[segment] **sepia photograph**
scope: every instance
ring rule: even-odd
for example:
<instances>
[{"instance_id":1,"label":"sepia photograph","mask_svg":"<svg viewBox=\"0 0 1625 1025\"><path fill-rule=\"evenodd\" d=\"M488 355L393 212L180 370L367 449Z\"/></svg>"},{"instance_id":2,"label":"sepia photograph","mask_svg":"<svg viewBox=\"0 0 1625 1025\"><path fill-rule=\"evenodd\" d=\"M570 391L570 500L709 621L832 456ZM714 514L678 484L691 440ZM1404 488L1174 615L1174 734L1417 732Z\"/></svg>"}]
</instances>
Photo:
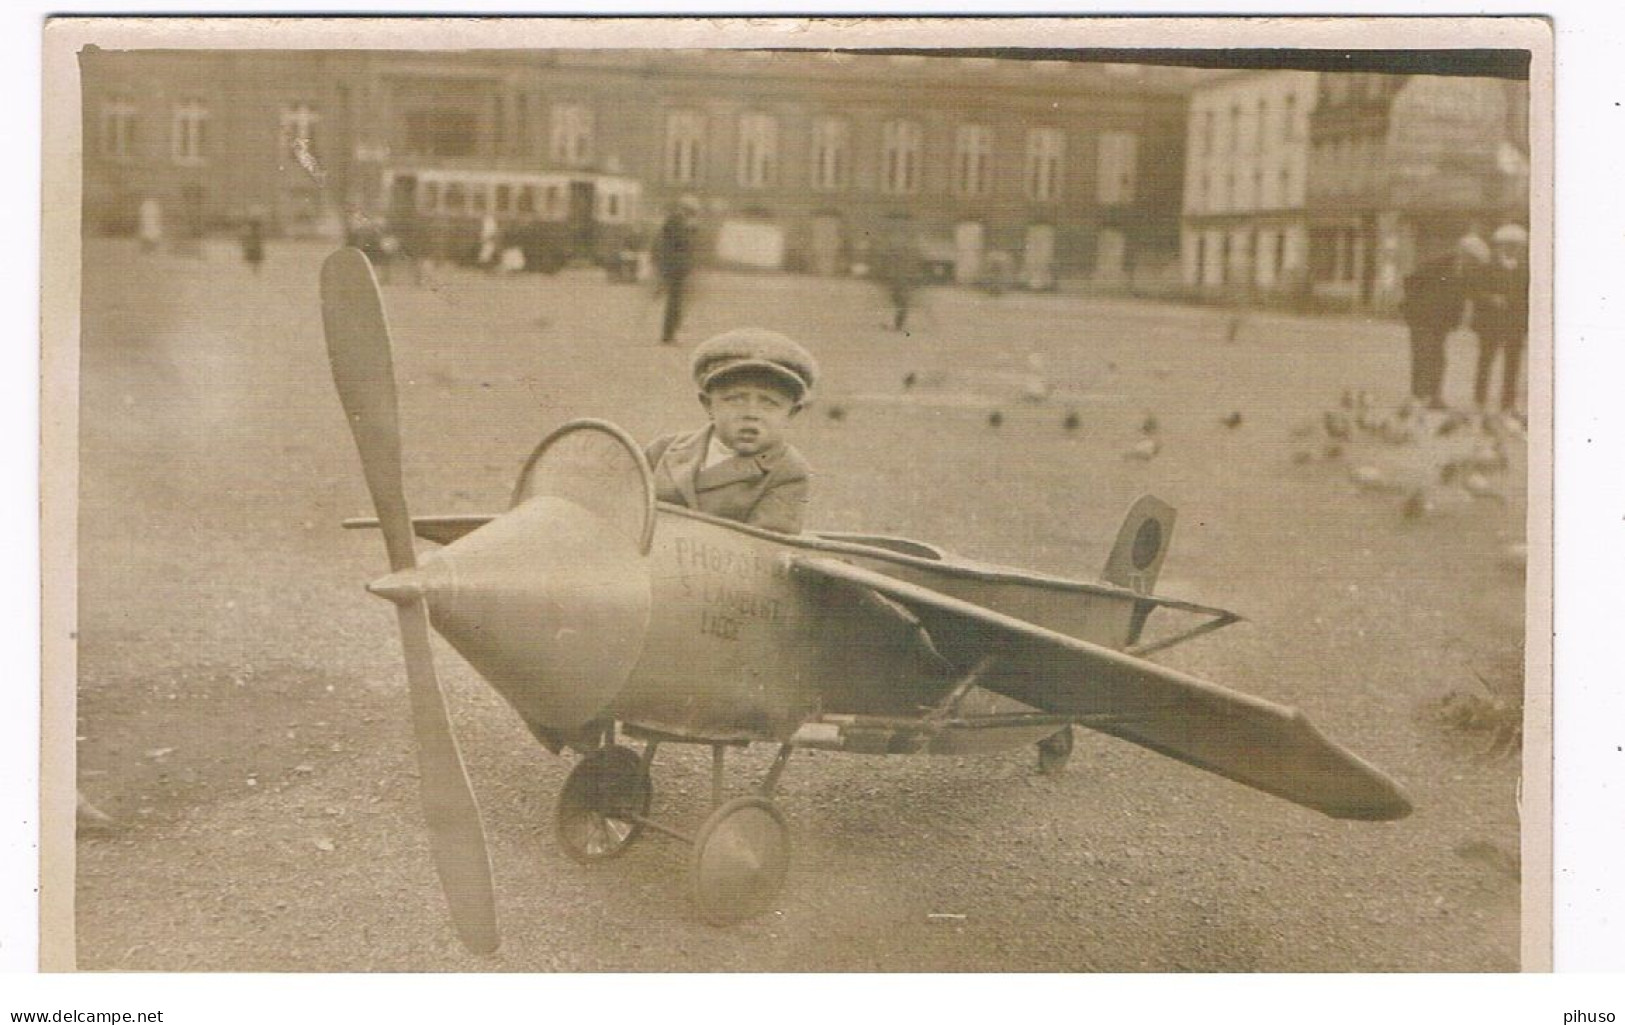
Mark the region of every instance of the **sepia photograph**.
<instances>
[{"instance_id":1,"label":"sepia photograph","mask_svg":"<svg viewBox=\"0 0 1625 1025\"><path fill-rule=\"evenodd\" d=\"M444 21L61 18L46 28L45 350L44 494L47 530L42 964L83 972L1510 973L1552 969L1552 33L1541 19L1321 19L1294 30L1240 19Z\"/></svg>"}]
</instances>

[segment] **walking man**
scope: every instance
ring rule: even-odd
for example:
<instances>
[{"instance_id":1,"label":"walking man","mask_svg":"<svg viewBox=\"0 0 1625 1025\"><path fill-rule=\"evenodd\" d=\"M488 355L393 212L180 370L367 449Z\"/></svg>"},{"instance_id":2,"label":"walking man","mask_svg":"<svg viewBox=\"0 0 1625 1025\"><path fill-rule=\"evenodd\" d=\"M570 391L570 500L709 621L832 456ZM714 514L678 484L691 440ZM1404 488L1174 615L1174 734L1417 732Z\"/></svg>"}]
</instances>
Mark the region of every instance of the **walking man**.
<instances>
[{"instance_id":1,"label":"walking man","mask_svg":"<svg viewBox=\"0 0 1625 1025\"><path fill-rule=\"evenodd\" d=\"M686 288L694 264L697 230L694 221L699 211L699 201L693 197L685 195L663 223L651 254L666 293L666 300L661 339L662 343L672 343L681 324Z\"/></svg>"}]
</instances>

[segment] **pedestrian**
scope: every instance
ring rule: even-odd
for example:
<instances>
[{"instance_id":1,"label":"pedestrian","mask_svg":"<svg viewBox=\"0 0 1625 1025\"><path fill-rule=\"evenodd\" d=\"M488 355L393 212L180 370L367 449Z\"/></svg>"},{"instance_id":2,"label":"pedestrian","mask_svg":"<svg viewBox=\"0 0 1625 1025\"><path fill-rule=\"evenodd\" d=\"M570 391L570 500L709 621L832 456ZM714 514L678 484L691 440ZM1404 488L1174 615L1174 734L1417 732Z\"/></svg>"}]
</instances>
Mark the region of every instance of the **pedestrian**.
<instances>
[{"instance_id":1,"label":"pedestrian","mask_svg":"<svg viewBox=\"0 0 1625 1025\"><path fill-rule=\"evenodd\" d=\"M783 533L800 533L810 492L811 471L803 457L787 440L788 430L811 392L818 370L816 361L803 347L781 333L746 327L715 336L694 349L690 370L710 422L698 430L661 437L645 450L653 471L656 499L716 516Z\"/></svg>"},{"instance_id":2,"label":"pedestrian","mask_svg":"<svg viewBox=\"0 0 1625 1025\"><path fill-rule=\"evenodd\" d=\"M921 276L921 262L916 241L906 223L890 226L875 254L874 274L885 290L893 310L892 329L900 332L905 331L912 304L912 298Z\"/></svg>"},{"instance_id":3,"label":"pedestrian","mask_svg":"<svg viewBox=\"0 0 1625 1025\"><path fill-rule=\"evenodd\" d=\"M249 217L241 238L243 258L253 272L257 275L265 257L262 223L258 217Z\"/></svg>"},{"instance_id":4,"label":"pedestrian","mask_svg":"<svg viewBox=\"0 0 1625 1025\"><path fill-rule=\"evenodd\" d=\"M1481 411L1489 412L1489 380L1497 354L1503 355L1500 406L1502 414L1516 413L1519 377L1528 334L1529 280L1528 234L1521 225L1505 223L1492 234L1493 255L1482 275L1482 286L1474 295L1473 327L1480 340L1474 388L1474 400Z\"/></svg>"},{"instance_id":5,"label":"pedestrian","mask_svg":"<svg viewBox=\"0 0 1625 1025\"><path fill-rule=\"evenodd\" d=\"M652 256L666 296L661 338L662 343L674 343L683 316L683 306L697 248L697 229L694 223L699 211L699 201L693 197L685 195L664 222L655 241Z\"/></svg>"},{"instance_id":6,"label":"pedestrian","mask_svg":"<svg viewBox=\"0 0 1625 1025\"><path fill-rule=\"evenodd\" d=\"M1404 279L1404 294L1399 307L1408 327L1411 365L1411 394L1414 400L1431 409L1445 409L1442 393L1446 366L1446 337L1462 323L1468 300L1489 261L1489 246L1474 233L1460 239L1452 251L1423 263Z\"/></svg>"},{"instance_id":7,"label":"pedestrian","mask_svg":"<svg viewBox=\"0 0 1625 1025\"><path fill-rule=\"evenodd\" d=\"M155 252L161 244L163 235L163 218L161 205L157 199L149 196L142 201L138 209L138 237L143 252Z\"/></svg>"},{"instance_id":8,"label":"pedestrian","mask_svg":"<svg viewBox=\"0 0 1625 1025\"><path fill-rule=\"evenodd\" d=\"M479 247L476 260L479 267L495 270L500 253L500 231L497 219L492 214L486 213L481 222Z\"/></svg>"}]
</instances>

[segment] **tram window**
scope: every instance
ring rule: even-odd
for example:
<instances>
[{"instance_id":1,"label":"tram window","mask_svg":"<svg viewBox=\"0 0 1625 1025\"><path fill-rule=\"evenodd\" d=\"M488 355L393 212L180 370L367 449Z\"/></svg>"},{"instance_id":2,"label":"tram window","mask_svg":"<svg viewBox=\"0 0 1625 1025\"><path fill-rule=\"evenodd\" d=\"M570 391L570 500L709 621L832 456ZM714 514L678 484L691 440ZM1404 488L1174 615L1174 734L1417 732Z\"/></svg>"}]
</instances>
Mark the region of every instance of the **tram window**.
<instances>
[{"instance_id":1,"label":"tram window","mask_svg":"<svg viewBox=\"0 0 1625 1025\"><path fill-rule=\"evenodd\" d=\"M440 197L440 182L428 181L423 183L418 193L418 205L420 210L426 212L433 212L437 209Z\"/></svg>"},{"instance_id":2,"label":"tram window","mask_svg":"<svg viewBox=\"0 0 1625 1025\"><path fill-rule=\"evenodd\" d=\"M519 188L517 199L517 212L523 214L533 214L535 210L535 187L526 185Z\"/></svg>"},{"instance_id":3,"label":"tram window","mask_svg":"<svg viewBox=\"0 0 1625 1025\"><path fill-rule=\"evenodd\" d=\"M512 212L512 187L507 184L498 184L495 190L495 208L497 212L507 214Z\"/></svg>"},{"instance_id":4,"label":"tram window","mask_svg":"<svg viewBox=\"0 0 1625 1025\"><path fill-rule=\"evenodd\" d=\"M488 202L488 192L485 187L473 186L469 188L469 197L472 213L481 214L486 211Z\"/></svg>"},{"instance_id":5,"label":"tram window","mask_svg":"<svg viewBox=\"0 0 1625 1025\"><path fill-rule=\"evenodd\" d=\"M444 196L444 209L451 213L462 213L466 211L467 202L463 185L456 182L451 182L446 185Z\"/></svg>"},{"instance_id":6,"label":"tram window","mask_svg":"<svg viewBox=\"0 0 1625 1025\"><path fill-rule=\"evenodd\" d=\"M618 220L620 216L620 195L613 193L604 193L605 205L603 217L607 220Z\"/></svg>"},{"instance_id":7,"label":"tram window","mask_svg":"<svg viewBox=\"0 0 1625 1025\"><path fill-rule=\"evenodd\" d=\"M561 192L557 185L546 186L545 195L544 211L547 216L557 216L561 211Z\"/></svg>"}]
</instances>

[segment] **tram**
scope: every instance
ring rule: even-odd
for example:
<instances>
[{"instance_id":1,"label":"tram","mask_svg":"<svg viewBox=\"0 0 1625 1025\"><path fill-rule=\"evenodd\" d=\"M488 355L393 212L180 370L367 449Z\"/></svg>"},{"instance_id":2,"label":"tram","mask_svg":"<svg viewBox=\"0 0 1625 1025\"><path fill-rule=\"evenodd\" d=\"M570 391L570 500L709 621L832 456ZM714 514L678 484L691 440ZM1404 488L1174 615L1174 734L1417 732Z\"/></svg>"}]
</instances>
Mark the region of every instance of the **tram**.
<instances>
[{"instance_id":1,"label":"tram","mask_svg":"<svg viewBox=\"0 0 1625 1025\"><path fill-rule=\"evenodd\" d=\"M641 221L642 182L625 176L587 172L528 172L415 167L386 169L383 173L383 192L388 229L405 249L419 257L475 265L516 248L523 255L523 269L555 272L573 260L609 267L617 264L625 252L642 247L646 231ZM491 240L488 219L495 225L496 238Z\"/></svg>"}]
</instances>

